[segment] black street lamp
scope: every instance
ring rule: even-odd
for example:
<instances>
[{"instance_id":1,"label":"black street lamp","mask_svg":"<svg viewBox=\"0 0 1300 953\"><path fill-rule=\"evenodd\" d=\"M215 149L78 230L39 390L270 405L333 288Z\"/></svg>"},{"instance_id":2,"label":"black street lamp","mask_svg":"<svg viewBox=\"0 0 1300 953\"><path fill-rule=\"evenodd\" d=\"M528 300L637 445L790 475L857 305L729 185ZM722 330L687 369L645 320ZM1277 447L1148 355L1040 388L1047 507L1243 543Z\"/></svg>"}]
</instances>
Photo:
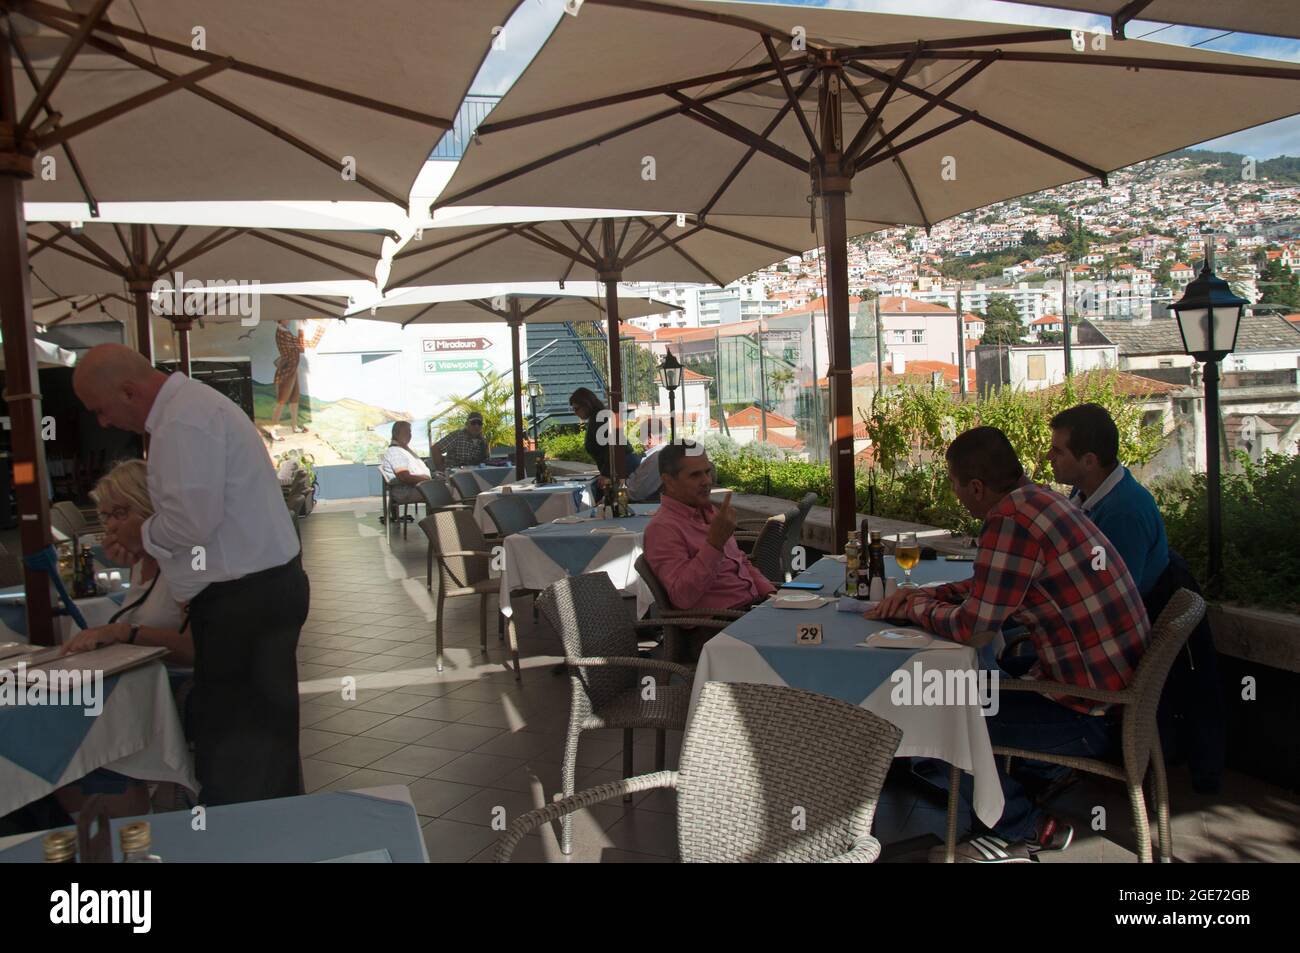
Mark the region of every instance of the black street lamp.
<instances>
[{"instance_id":1,"label":"black street lamp","mask_svg":"<svg viewBox=\"0 0 1300 953\"><path fill-rule=\"evenodd\" d=\"M530 378L526 386L526 391L530 404L532 423L534 450L538 450L538 426L537 403L543 397L544 389L539 381Z\"/></svg>"},{"instance_id":2,"label":"black street lamp","mask_svg":"<svg viewBox=\"0 0 1300 953\"><path fill-rule=\"evenodd\" d=\"M660 367L660 382L668 393L670 413L670 443L675 443L675 393L682 381L682 366L677 358L671 353L671 349L667 349Z\"/></svg>"},{"instance_id":3,"label":"black street lamp","mask_svg":"<svg viewBox=\"0 0 1300 953\"><path fill-rule=\"evenodd\" d=\"M1204 363L1209 543L1207 590L1212 596L1221 593L1222 553L1221 493L1219 429L1219 362L1234 349L1246 301L1232 292L1227 282L1213 272L1212 238L1207 238L1207 256L1200 275L1187 286L1181 299L1171 306L1175 312L1185 351L1197 361Z\"/></svg>"}]
</instances>

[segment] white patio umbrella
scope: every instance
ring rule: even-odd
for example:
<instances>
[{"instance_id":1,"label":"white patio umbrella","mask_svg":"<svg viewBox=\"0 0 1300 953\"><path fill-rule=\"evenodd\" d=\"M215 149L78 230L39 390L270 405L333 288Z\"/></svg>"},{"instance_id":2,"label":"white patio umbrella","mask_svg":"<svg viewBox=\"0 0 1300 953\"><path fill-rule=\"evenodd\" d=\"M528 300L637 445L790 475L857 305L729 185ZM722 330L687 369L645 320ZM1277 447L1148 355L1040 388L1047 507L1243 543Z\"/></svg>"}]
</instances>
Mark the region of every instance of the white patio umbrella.
<instances>
[{"instance_id":1,"label":"white patio umbrella","mask_svg":"<svg viewBox=\"0 0 1300 953\"><path fill-rule=\"evenodd\" d=\"M71 367L75 365L77 357L76 352L65 349L47 341L36 339L34 343L38 368ZM0 370L4 370L5 366L2 351L0 351Z\"/></svg>"},{"instance_id":2,"label":"white patio umbrella","mask_svg":"<svg viewBox=\"0 0 1300 953\"><path fill-rule=\"evenodd\" d=\"M612 291L605 283L574 281L562 284L548 282L445 285L409 288L369 305L357 305L347 315L408 325L504 322L510 325L511 333L517 475L523 477L523 431L520 326L525 323L614 322L613 343L618 341L617 318L610 319L610 311L632 318L675 311L677 306L642 295L631 288L615 285ZM612 295L616 305L616 311L609 304Z\"/></svg>"},{"instance_id":3,"label":"white patio umbrella","mask_svg":"<svg viewBox=\"0 0 1300 953\"><path fill-rule=\"evenodd\" d=\"M835 446L832 463L837 546L842 544L854 515L846 237L848 220L929 226L959 212L1108 171L1300 110L1300 68L1288 64L1129 40L1118 51L1076 51L1069 31L818 8L692 0L585 0L576 16L563 16L545 46L483 124L436 205L535 203L674 209L717 215L808 218L810 201L819 204L826 255Z\"/></svg>"},{"instance_id":4,"label":"white patio umbrella","mask_svg":"<svg viewBox=\"0 0 1300 953\"><path fill-rule=\"evenodd\" d=\"M471 81L519 0L391 0L361 5L349 0L130 0L7 0L0 37L0 311L0 325L6 333L18 503L26 518L21 523L24 554L37 554L49 544L44 458L40 443L22 209L23 198L47 201L209 200L379 198L402 206L426 157L452 123ZM35 573L28 576L29 632L38 644L52 640L46 588Z\"/></svg>"},{"instance_id":5,"label":"white patio umbrella","mask_svg":"<svg viewBox=\"0 0 1300 953\"><path fill-rule=\"evenodd\" d=\"M1019 3L1026 3L1106 16L1111 19L1113 35L1124 39L1126 24L1137 19L1180 25L1300 38L1300 14L1292 0L1159 0L1014 0Z\"/></svg>"}]
</instances>

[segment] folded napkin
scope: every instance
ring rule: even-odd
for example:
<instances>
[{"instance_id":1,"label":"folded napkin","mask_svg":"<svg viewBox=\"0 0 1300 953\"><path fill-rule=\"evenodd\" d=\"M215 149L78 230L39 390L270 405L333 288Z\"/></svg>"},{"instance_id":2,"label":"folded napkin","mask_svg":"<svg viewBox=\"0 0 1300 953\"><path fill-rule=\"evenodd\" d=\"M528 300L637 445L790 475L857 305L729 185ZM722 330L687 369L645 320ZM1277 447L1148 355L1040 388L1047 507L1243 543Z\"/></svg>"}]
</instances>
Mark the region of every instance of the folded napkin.
<instances>
[{"instance_id":1,"label":"folded napkin","mask_svg":"<svg viewBox=\"0 0 1300 953\"><path fill-rule=\"evenodd\" d=\"M837 610L843 612L861 613L875 608L878 603L873 601L863 600L845 596L841 597L837 605Z\"/></svg>"}]
</instances>

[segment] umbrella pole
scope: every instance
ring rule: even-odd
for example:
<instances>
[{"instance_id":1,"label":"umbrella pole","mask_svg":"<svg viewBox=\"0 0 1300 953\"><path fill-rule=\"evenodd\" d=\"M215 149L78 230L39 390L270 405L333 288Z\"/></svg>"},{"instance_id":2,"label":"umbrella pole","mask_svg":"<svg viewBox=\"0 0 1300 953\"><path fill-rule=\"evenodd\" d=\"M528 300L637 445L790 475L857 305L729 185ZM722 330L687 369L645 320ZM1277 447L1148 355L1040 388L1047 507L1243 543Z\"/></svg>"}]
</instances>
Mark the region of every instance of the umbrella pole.
<instances>
[{"instance_id":1,"label":"umbrella pole","mask_svg":"<svg viewBox=\"0 0 1300 953\"><path fill-rule=\"evenodd\" d=\"M511 334L512 358L514 424L516 479L525 478L524 457L524 435L522 405L520 338L521 319L519 298L512 296L510 300L510 312L509 323Z\"/></svg>"},{"instance_id":2,"label":"umbrella pole","mask_svg":"<svg viewBox=\"0 0 1300 953\"><path fill-rule=\"evenodd\" d=\"M187 376L192 376L190 341L190 331L192 326L190 322L183 322L175 324L178 334L179 356L179 370Z\"/></svg>"},{"instance_id":3,"label":"umbrella pole","mask_svg":"<svg viewBox=\"0 0 1300 953\"><path fill-rule=\"evenodd\" d=\"M151 309L149 297L153 283L146 278L148 266L147 245L147 227L143 224L131 224L132 268L133 275L128 281L128 288L135 302L137 349L153 364Z\"/></svg>"},{"instance_id":4,"label":"umbrella pole","mask_svg":"<svg viewBox=\"0 0 1300 953\"><path fill-rule=\"evenodd\" d=\"M845 197L851 186L851 170L842 169L842 132L838 75L829 69L823 73L821 124L821 158L817 161L814 188L822 203L826 265L827 310L830 366L828 371L833 431L831 459L833 538L834 552L842 552L848 536L856 521L856 495L854 473L850 334L847 264L847 231Z\"/></svg>"},{"instance_id":5,"label":"umbrella pole","mask_svg":"<svg viewBox=\"0 0 1300 953\"><path fill-rule=\"evenodd\" d=\"M10 45L7 35L0 31L0 270L0 320L6 369L5 397L10 417L13 481L16 492L22 553L25 558L43 552L51 543L46 460L40 436L40 410L30 293L26 230L23 209L23 180L33 177L34 144L15 142L16 110ZM54 631L50 600L50 580L46 574L23 566L28 636L33 644L54 645Z\"/></svg>"},{"instance_id":6,"label":"umbrella pole","mask_svg":"<svg viewBox=\"0 0 1300 953\"><path fill-rule=\"evenodd\" d=\"M606 285L607 343L609 374L607 385L610 419L610 478L615 481L622 479L625 475L622 471L622 456L618 451L620 447L619 437L622 433L621 422L622 388L619 319L618 284L621 279L621 270L617 266L613 219L605 219L602 225L604 267L598 274L598 279Z\"/></svg>"}]
</instances>

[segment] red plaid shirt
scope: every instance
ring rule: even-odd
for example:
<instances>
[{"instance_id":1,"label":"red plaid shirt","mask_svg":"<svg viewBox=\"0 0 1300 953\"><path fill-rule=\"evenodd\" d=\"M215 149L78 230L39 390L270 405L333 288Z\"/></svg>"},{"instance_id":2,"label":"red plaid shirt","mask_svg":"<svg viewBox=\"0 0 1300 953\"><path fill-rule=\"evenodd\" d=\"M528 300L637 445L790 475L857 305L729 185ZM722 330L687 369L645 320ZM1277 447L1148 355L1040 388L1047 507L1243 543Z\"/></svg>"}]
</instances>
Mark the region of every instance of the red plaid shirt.
<instances>
[{"instance_id":1,"label":"red plaid shirt","mask_svg":"<svg viewBox=\"0 0 1300 953\"><path fill-rule=\"evenodd\" d=\"M1146 645L1150 627L1137 587L1117 551L1080 509L1055 492L1027 482L1011 492L990 511L984 523L972 579L935 588L933 598L918 597L908 607L912 621L934 633L958 642L969 642L981 635L998 632L1008 620L1027 626L1039 658L1031 675L1061 682L1109 690L1121 690L1129 684ZM1055 699L1078 712L1101 715L1110 706L1063 695Z\"/></svg>"}]
</instances>

